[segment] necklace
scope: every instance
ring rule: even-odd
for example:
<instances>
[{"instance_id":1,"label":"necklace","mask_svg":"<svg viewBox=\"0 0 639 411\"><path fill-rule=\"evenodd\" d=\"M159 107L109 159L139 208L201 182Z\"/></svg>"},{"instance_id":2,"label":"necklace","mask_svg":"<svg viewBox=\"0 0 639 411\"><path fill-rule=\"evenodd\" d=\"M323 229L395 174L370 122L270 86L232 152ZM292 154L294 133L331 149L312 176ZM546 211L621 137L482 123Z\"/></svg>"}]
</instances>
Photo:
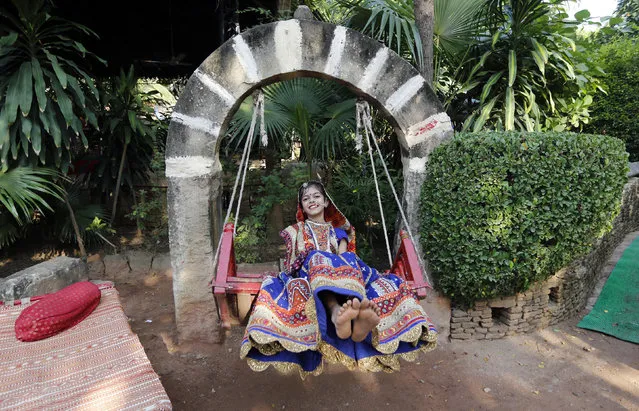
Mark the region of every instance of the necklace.
<instances>
[{"instance_id":1,"label":"necklace","mask_svg":"<svg viewBox=\"0 0 639 411\"><path fill-rule=\"evenodd\" d=\"M312 236L315 249L322 251L326 251L330 252L330 234L327 238L326 244L326 248L325 250L321 250L319 246L319 243L316 235L313 229L309 223L313 222L312 223L317 226L325 226L331 223L320 223L309 220L305 220L305 224L308 228L310 231Z\"/></svg>"}]
</instances>

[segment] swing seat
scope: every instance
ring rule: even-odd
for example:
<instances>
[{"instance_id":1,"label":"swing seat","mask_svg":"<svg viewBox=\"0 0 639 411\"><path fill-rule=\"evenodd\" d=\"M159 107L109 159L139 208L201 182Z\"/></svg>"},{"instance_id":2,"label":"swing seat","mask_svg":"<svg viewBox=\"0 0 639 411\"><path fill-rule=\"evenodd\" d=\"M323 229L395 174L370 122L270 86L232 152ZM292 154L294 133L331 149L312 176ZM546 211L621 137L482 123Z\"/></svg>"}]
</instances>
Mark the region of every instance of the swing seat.
<instances>
[{"instance_id":1,"label":"swing seat","mask_svg":"<svg viewBox=\"0 0 639 411\"><path fill-rule=\"evenodd\" d=\"M218 316L223 328L228 330L233 325L241 325L246 324L253 302L259 291L263 278L268 275L278 274L272 272L258 273L240 272L235 260L233 236L234 228L233 223L227 223L224 227L223 234L221 238L220 252L215 279L212 284L212 289L217 307ZM424 299L426 295L426 288L431 288L423 276L414 246L406 232L403 229L400 233L401 243L392 267L389 271L406 281L419 299Z\"/></svg>"}]
</instances>

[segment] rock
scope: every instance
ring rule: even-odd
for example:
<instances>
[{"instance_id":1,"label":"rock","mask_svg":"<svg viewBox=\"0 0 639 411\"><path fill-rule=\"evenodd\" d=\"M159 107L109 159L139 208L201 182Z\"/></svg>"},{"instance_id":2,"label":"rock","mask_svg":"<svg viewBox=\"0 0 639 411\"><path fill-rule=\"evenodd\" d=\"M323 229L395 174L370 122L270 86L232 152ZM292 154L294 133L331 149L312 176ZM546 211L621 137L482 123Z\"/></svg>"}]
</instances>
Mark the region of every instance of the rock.
<instances>
[{"instance_id":1,"label":"rock","mask_svg":"<svg viewBox=\"0 0 639 411\"><path fill-rule=\"evenodd\" d=\"M74 258L61 256L35 265L15 273L10 276L0 280L0 300L15 300L58 291L63 288L76 282L88 279L88 265L78 258Z\"/></svg>"}]
</instances>

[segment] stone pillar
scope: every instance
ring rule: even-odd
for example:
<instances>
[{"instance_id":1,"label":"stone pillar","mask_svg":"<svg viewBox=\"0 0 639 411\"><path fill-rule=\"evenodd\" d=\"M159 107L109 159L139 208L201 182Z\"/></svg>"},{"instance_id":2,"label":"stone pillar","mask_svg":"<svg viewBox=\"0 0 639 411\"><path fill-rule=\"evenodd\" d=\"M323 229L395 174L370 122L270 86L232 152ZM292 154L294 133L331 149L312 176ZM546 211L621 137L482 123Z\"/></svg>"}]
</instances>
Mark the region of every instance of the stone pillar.
<instances>
[{"instance_id":1,"label":"stone pillar","mask_svg":"<svg viewBox=\"0 0 639 411\"><path fill-rule=\"evenodd\" d=\"M168 199L171 261L173 270L173 286L176 321L179 341L218 342L220 339L218 321L212 290L208 285L213 275L213 263L216 240L213 231L217 214L212 206L219 195L221 169L211 174L197 177L171 177L167 195Z\"/></svg>"}]
</instances>

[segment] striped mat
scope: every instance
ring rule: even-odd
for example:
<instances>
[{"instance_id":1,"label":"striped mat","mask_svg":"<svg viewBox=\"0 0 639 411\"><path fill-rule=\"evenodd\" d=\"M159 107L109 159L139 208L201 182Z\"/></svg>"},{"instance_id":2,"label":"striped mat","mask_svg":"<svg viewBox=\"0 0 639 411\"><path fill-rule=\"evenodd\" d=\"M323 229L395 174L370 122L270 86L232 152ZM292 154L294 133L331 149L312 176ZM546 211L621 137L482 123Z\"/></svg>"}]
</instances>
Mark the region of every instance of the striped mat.
<instances>
[{"instance_id":1,"label":"striped mat","mask_svg":"<svg viewBox=\"0 0 639 411\"><path fill-rule=\"evenodd\" d=\"M15 338L14 324L21 311L36 301L37 297L0 305L0 410L35 410L50 409L73 410L171 410L171 403L138 338L132 331L120 304L118 292L111 283L99 284L102 293L101 302L94 312L77 325L52 337L33 342L21 342Z\"/></svg>"}]
</instances>

